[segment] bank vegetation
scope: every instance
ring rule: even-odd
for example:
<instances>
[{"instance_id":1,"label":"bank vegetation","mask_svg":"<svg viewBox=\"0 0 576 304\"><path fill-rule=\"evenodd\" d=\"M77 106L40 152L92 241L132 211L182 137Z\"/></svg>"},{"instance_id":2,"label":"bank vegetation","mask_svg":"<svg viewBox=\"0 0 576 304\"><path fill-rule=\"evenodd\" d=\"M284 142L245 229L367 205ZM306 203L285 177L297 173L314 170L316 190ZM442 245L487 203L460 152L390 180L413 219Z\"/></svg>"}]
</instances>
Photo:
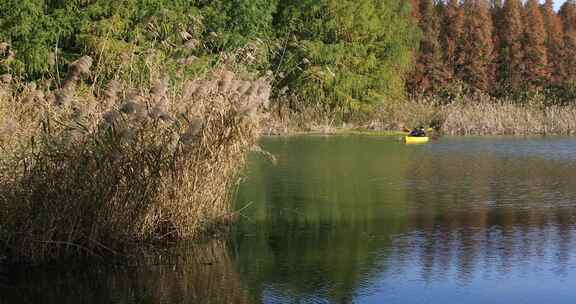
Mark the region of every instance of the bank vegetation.
<instances>
[{"instance_id":1,"label":"bank vegetation","mask_svg":"<svg viewBox=\"0 0 576 304\"><path fill-rule=\"evenodd\" d=\"M421 125L430 126L446 134L468 135L473 134L572 134L575 126L575 64L576 2L568 0L557 13L552 3L472 0L436 2L430 0L202 1L198 0L118 1L97 0L51 1L10 1L0 3L0 257L36 262L68 257L116 252L136 242L152 242L196 237L233 217L230 201L245 156L260 135L307 131L332 132L336 128L380 130L400 130Z\"/></svg>"},{"instance_id":2,"label":"bank vegetation","mask_svg":"<svg viewBox=\"0 0 576 304\"><path fill-rule=\"evenodd\" d=\"M113 79L101 88L93 86L87 80L96 77L91 70L93 59L85 56L70 64L66 79L60 88L55 90L29 83L17 83L5 75L2 80L0 104L1 125L0 130L0 244L4 257L13 260L33 263L80 256L117 254L135 243L191 239L211 231L232 220L234 216L230 201L248 150L252 149L259 134L259 123L262 110L268 103L270 88L267 79L246 80L225 69L215 70L200 80L176 80L167 76L149 79L149 86Z\"/></svg>"}]
</instances>

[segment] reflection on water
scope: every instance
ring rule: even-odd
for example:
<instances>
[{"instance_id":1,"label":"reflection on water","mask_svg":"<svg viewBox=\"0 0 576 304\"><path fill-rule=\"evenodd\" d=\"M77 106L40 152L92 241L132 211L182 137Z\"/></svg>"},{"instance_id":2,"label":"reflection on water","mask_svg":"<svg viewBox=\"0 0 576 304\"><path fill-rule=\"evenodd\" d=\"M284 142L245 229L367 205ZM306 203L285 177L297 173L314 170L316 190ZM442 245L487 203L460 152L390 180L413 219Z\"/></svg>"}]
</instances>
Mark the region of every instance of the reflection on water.
<instances>
[{"instance_id":1,"label":"reflection on water","mask_svg":"<svg viewBox=\"0 0 576 304\"><path fill-rule=\"evenodd\" d=\"M262 145L280 159L276 166L259 159L253 160L246 182L239 195L239 202L255 202L239 228L237 244L240 271L259 302L408 303L540 303L545 302L566 303L575 301L569 290L576 281L575 239L576 231L576 141L569 139L444 139L436 144L421 146L403 146L385 139L365 138L309 138L267 139Z\"/></svg>"},{"instance_id":2,"label":"reflection on water","mask_svg":"<svg viewBox=\"0 0 576 304\"><path fill-rule=\"evenodd\" d=\"M56 268L18 269L6 270L4 275L12 281L0 286L0 303L92 303L96 304L111 303L250 303L248 295L242 285L236 268L230 256L226 241L212 241L207 243L190 246L183 246L163 252L155 252L152 256L140 255L131 259L129 265L83 266L78 265L69 267L60 266Z\"/></svg>"},{"instance_id":3,"label":"reflection on water","mask_svg":"<svg viewBox=\"0 0 576 304\"><path fill-rule=\"evenodd\" d=\"M251 157L246 177L237 196L237 209L242 208L242 219L229 239L191 247L183 246L169 252L159 263L143 259L140 266L126 266L48 270L13 270L0 277L0 303L362 303L573 303L576 297L571 291L576 282L576 140L567 138L527 139L499 138L446 138L430 145L406 146L388 138L350 137L296 137L292 138L268 138L262 141L263 148L278 157L276 165L257 155Z\"/></svg>"}]
</instances>

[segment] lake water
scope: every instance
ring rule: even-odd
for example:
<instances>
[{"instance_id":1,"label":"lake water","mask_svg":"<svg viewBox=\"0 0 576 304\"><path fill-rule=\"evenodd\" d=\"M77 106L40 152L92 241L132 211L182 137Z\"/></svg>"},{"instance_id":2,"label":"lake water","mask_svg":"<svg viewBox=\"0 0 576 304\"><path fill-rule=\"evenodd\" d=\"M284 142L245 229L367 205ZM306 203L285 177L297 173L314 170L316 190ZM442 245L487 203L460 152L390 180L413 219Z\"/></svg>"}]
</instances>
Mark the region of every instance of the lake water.
<instances>
[{"instance_id":1,"label":"lake water","mask_svg":"<svg viewBox=\"0 0 576 304\"><path fill-rule=\"evenodd\" d=\"M183 245L154 255L135 258L132 265L80 266L9 270L0 275L0 303L545 303L575 303L576 297L576 140L572 138L445 138L423 145L406 145L387 137L308 137L266 138L261 141L262 148L276 156L276 163L261 155L251 155L245 178L236 195L236 207L243 214L228 240L216 240L197 245Z\"/></svg>"}]
</instances>

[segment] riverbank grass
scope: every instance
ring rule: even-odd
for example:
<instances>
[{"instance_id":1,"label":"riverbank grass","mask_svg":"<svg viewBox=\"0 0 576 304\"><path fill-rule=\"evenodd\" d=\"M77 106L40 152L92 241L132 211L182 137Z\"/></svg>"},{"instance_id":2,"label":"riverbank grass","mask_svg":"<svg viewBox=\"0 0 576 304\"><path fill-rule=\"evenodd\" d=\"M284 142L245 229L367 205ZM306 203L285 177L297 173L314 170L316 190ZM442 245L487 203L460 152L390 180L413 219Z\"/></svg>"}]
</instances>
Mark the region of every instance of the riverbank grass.
<instances>
[{"instance_id":1,"label":"riverbank grass","mask_svg":"<svg viewBox=\"0 0 576 304\"><path fill-rule=\"evenodd\" d=\"M273 111L270 117L271 122L266 121L264 130L269 134L347 134L353 135L398 136L407 135L402 132L419 126L430 127L438 134L463 136L470 135L510 135L515 136L576 135L576 106L572 104L557 104L539 95L528 97L524 100L501 99L481 95L472 97L463 97L449 102L440 98L425 98L402 102L382 104L374 107L371 112L361 113L349 113L341 109L326 109L316 106L304 107L300 110Z\"/></svg>"},{"instance_id":2,"label":"riverbank grass","mask_svg":"<svg viewBox=\"0 0 576 304\"><path fill-rule=\"evenodd\" d=\"M70 75L60 90L46 90L29 86L18 88L12 82L3 85L14 92L0 98L0 113L6 113L2 118L0 143L3 153L0 163L0 248L11 261L38 263L84 255L102 255L120 252L135 243L196 238L233 218L230 199L247 151L254 145L259 132L260 108L268 102L270 87L264 80L244 81L227 71L215 72L211 78L184 82L173 81L169 78L151 79L151 88L133 88L119 81L111 81L100 93L85 84L82 78L90 73L91 58L85 56L70 67Z\"/></svg>"}]
</instances>

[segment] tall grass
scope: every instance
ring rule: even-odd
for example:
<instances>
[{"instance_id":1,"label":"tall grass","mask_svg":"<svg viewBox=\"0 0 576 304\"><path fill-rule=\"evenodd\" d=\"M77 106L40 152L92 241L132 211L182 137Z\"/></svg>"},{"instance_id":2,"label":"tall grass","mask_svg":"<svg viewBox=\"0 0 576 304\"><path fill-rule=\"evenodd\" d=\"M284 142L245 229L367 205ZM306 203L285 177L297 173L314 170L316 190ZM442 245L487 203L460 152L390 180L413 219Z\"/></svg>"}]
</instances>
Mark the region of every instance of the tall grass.
<instances>
[{"instance_id":1,"label":"tall grass","mask_svg":"<svg viewBox=\"0 0 576 304\"><path fill-rule=\"evenodd\" d=\"M432 126L448 135L517 135L521 136L534 135L576 135L576 105L549 105L539 96L533 96L521 101L506 99L497 99L486 96L478 96L473 98L471 97L443 105L442 100L437 99L409 102L405 107L407 117L403 120L412 126L417 125L425 125Z\"/></svg>"},{"instance_id":2,"label":"tall grass","mask_svg":"<svg viewBox=\"0 0 576 304\"><path fill-rule=\"evenodd\" d=\"M270 134L279 134L295 132L315 132L334 133L337 128L356 128L376 130L404 130L420 126L428 126L449 135L576 135L576 105L557 105L548 103L546 99L539 95L535 95L519 101L510 99L498 99L483 95L471 97L461 97L454 101L448 102L440 98L431 97L414 99L404 102L385 103L375 107L370 112L347 113L339 109L333 109L311 104L305 107L292 109L285 107L278 107L266 121L264 130Z\"/></svg>"},{"instance_id":3,"label":"tall grass","mask_svg":"<svg viewBox=\"0 0 576 304\"><path fill-rule=\"evenodd\" d=\"M269 135L275 135L299 132L326 133L330 133L342 125L344 113L339 109L334 109L317 103L303 104L298 103L298 107L294 108L283 106L277 106L270 113L263 122L262 127L262 133Z\"/></svg>"},{"instance_id":4,"label":"tall grass","mask_svg":"<svg viewBox=\"0 0 576 304\"><path fill-rule=\"evenodd\" d=\"M31 84L18 84L4 76L0 87L0 138L0 248L14 261L40 262L83 255L117 252L136 242L150 242L193 238L231 219L230 195L247 151L254 145L259 132L260 109L269 102L270 87L265 79L253 81L239 79L234 73L223 70L203 79L182 82L163 77L151 79L149 88L134 88L118 80L110 81L103 90L82 81L90 73L92 58L83 57L70 65L68 77L57 90Z\"/></svg>"},{"instance_id":5,"label":"tall grass","mask_svg":"<svg viewBox=\"0 0 576 304\"><path fill-rule=\"evenodd\" d=\"M500 102L483 103L464 105L459 104L445 106L441 108L442 114L444 118L442 129L444 133L452 135L567 135L572 135L576 134L576 106L561 106L553 105L542 108L526 104L518 104L507 101Z\"/></svg>"}]
</instances>

